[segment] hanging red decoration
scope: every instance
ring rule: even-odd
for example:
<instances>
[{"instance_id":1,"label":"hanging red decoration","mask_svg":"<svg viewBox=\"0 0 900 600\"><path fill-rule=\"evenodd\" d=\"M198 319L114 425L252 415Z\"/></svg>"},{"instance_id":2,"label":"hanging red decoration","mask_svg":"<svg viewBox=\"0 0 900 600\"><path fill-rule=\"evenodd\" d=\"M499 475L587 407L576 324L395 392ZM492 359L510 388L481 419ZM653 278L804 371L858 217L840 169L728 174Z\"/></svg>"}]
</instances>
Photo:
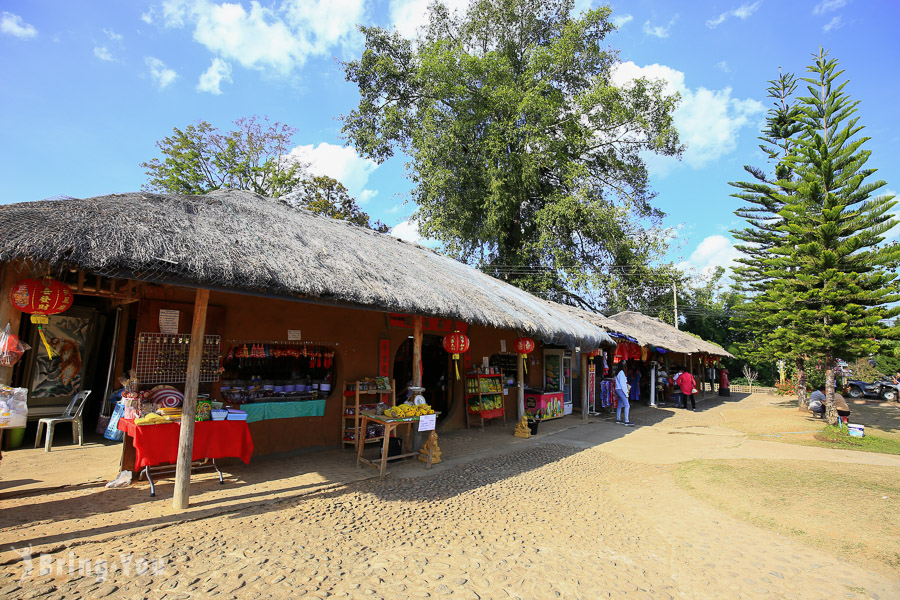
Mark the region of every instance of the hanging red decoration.
<instances>
[{"instance_id":1,"label":"hanging red decoration","mask_svg":"<svg viewBox=\"0 0 900 600\"><path fill-rule=\"evenodd\" d=\"M27 279L17 282L12 288L10 294L10 300L13 306L26 313L31 315L30 321L38 326L38 332L50 358L54 358L54 354L41 327L49 322L47 316L63 312L70 308L74 298L71 289L65 284L48 277L39 280L33 279Z\"/></svg>"},{"instance_id":2,"label":"hanging red decoration","mask_svg":"<svg viewBox=\"0 0 900 600\"><path fill-rule=\"evenodd\" d=\"M456 329L453 333L449 334L443 338L443 348L452 355L454 362L456 373L456 378L459 379L458 362L460 355L468 351L470 343L467 336Z\"/></svg>"},{"instance_id":3,"label":"hanging red decoration","mask_svg":"<svg viewBox=\"0 0 900 600\"><path fill-rule=\"evenodd\" d=\"M523 361L524 371L527 375L527 355L531 353L536 347L533 339L525 337L519 337L514 342L514 348L516 353L518 353Z\"/></svg>"}]
</instances>

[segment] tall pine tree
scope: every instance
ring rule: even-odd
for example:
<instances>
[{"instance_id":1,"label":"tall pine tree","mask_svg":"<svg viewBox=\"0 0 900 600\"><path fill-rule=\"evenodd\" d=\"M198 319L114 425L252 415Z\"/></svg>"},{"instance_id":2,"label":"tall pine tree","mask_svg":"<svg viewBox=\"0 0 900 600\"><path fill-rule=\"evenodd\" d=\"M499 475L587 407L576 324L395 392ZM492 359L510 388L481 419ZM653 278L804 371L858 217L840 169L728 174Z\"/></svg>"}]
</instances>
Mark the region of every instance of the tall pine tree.
<instances>
[{"instance_id":1,"label":"tall pine tree","mask_svg":"<svg viewBox=\"0 0 900 600\"><path fill-rule=\"evenodd\" d=\"M831 424L838 422L834 402L834 369L837 356L849 358L876 353L880 340L892 335L882 320L900 314L900 308L888 308L900 300L900 287L892 267L900 257L897 245L885 246L883 234L897 224L890 211L896 203L891 195L874 195L886 182L869 180L876 170L865 166L872 152L861 148L869 138L858 135L863 128L855 115L858 104L844 92L847 82L837 82L844 72L838 70L838 62L820 50L804 81L809 95L797 98L797 121L802 128L783 164L793 172L793 180L779 179L774 197L781 203L775 244L770 248L772 268L765 272L773 276L763 296L777 328L771 332L772 339L794 343L796 352L822 358L826 371L827 418Z\"/></svg>"},{"instance_id":2,"label":"tall pine tree","mask_svg":"<svg viewBox=\"0 0 900 600\"><path fill-rule=\"evenodd\" d=\"M802 127L798 120L799 112L792 98L798 84L794 75L779 72L779 77L769 82L768 95L774 102L767 115L766 126L760 137L760 148L772 166L770 171L752 166L744 166L745 170L753 177L752 181L731 182L741 191L731 195L747 203L734 213L747 221L748 227L732 232L735 238L745 243L736 247L746 256L738 259L735 269L736 288L741 294L743 300L736 310L738 329L754 332L745 342L738 344L742 355L753 360L768 362L777 358L794 358L797 368L798 398L801 408L806 406L805 382L806 355L795 351L794 331L786 328L784 302L791 299L774 288L776 282L790 279L791 264L772 250L780 246L787 234L779 228L783 220L779 214L785 204L784 196L792 194L786 186L795 179L789 160Z\"/></svg>"},{"instance_id":3,"label":"tall pine tree","mask_svg":"<svg viewBox=\"0 0 900 600\"><path fill-rule=\"evenodd\" d=\"M887 184L882 180L868 181L876 169L865 166L872 152L861 148L870 138L858 135L864 129L855 115L859 101L852 101L844 91L848 81L837 82L844 72L838 70L838 62L820 49L804 80L810 95L798 98L799 118L804 130L790 160L798 179L787 187L793 191L781 213L790 244L779 251L797 265L796 279L801 289L798 299L804 307L793 315L797 329L805 336L805 346L823 358L826 371L827 418L831 424L838 422L834 402L834 369L837 356L855 357L877 352L880 338L889 334L882 320L900 314L900 308L888 308L889 304L900 301L900 290L896 273L889 270L900 254L897 246L883 246L884 234L898 223L889 212L896 204L892 195L874 196L875 192Z\"/></svg>"}]
</instances>

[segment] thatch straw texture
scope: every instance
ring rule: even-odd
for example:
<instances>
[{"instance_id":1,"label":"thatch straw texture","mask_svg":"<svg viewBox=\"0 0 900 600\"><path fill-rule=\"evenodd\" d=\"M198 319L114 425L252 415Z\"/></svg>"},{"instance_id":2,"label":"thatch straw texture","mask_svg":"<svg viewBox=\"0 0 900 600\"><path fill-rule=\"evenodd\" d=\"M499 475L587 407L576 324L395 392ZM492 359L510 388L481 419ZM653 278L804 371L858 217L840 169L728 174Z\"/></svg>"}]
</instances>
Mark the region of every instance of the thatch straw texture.
<instances>
[{"instance_id":1,"label":"thatch straw texture","mask_svg":"<svg viewBox=\"0 0 900 600\"><path fill-rule=\"evenodd\" d=\"M343 305L455 319L500 329L515 330L549 343L613 348L615 342L599 327L468 266L427 249L363 228L289 207L277 201L244 191L217 191L204 196L182 196L135 193L80 199L50 200L0 206L0 226L5 233L0 243L0 261L19 259L46 262L54 268L77 267L91 273L165 283L241 291L280 297L299 297Z\"/></svg>"},{"instance_id":2,"label":"thatch straw texture","mask_svg":"<svg viewBox=\"0 0 900 600\"><path fill-rule=\"evenodd\" d=\"M681 331L657 318L630 311L624 311L611 316L607 319L613 322L618 326L628 327L631 331L639 332L641 337L636 336L639 340L644 339L647 343L680 353L705 353L710 355L734 358L731 354L716 344L704 340L689 333Z\"/></svg>"}]
</instances>

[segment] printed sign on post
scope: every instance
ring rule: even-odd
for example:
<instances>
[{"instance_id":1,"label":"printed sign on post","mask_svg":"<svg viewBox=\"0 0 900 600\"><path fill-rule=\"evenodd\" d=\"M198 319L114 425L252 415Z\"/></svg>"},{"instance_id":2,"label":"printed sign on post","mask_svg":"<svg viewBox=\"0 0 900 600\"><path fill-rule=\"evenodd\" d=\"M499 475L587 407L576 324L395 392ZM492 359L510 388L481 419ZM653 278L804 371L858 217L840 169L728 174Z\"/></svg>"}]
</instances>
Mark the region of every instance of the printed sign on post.
<instances>
[{"instance_id":1,"label":"printed sign on post","mask_svg":"<svg viewBox=\"0 0 900 600\"><path fill-rule=\"evenodd\" d=\"M175 310L161 309L159 315L159 327L160 333L167 334L177 334L178 332L180 316L180 310Z\"/></svg>"},{"instance_id":2,"label":"printed sign on post","mask_svg":"<svg viewBox=\"0 0 900 600\"><path fill-rule=\"evenodd\" d=\"M430 414L428 415L423 415L419 417L419 422L418 431L431 431L435 429L437 414Z\"/></svg>"},{"instance_id":3,"label":"printed sign on post","mask_svg":"<svg viewBox=\"0 0 900 600\"><path fill-rule=\"evenodd\" d=\"M287 330L287 337L289 341L298 341L302 340L301 330Z\"/></svg>"}]
</instances>

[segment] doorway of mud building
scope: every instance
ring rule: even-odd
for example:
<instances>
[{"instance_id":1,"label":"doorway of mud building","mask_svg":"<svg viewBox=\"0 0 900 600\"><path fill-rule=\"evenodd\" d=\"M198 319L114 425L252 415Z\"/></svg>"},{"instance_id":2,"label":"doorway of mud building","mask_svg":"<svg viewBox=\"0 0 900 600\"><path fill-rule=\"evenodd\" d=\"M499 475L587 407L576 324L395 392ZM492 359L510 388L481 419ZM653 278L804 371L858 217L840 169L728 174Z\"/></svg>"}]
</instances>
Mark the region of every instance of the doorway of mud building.
<instances>
[{"instance_id":1,"label":"doorway of mud building","mask_svg":"<svg viewBox=\"0 0 900 600\"><path fill-rule=\"evenodd\" d=\"M442 345L443 336L425 333L423 337L422 346L422 385L425 389L423 395L428 403L436 412L440 412L439 422L446 417L449 411L449 388L448 384L449 364L449 357ZM400 346L395 356L393 375L397 388L397 403L404 402L408 396L407 390L412 381L413 345L413 340L411 335Z\"/></svg>"}]
</instances>

